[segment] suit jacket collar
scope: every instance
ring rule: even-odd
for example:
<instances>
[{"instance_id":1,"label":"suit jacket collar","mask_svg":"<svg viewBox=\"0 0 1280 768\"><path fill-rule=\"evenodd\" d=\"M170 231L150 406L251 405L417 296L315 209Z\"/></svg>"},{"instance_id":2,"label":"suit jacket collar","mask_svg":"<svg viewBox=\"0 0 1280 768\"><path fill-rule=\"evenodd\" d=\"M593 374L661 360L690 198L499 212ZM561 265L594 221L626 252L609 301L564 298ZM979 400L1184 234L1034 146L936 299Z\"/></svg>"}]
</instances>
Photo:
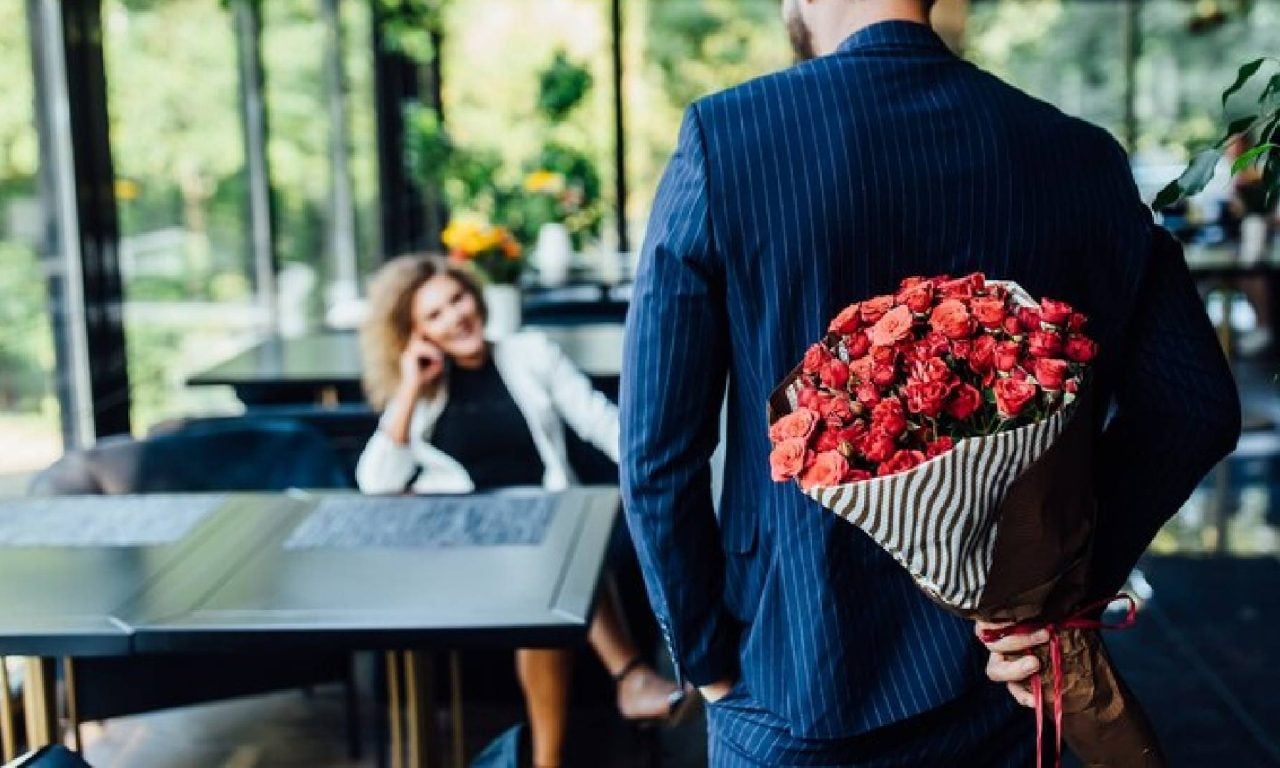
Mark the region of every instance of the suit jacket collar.
<instances>
[{"instance_id":1,"label":"suit jacket collar","mask_svg":"<svg viewBox=\"0 0 1280 768\"><path fill-rule=\"evenodd\" d=\"M874 50L917 50L949 52L947 46L935 32L928 25L902 20L890 20L872 24L857 31L844 40L837 49L836 54L859 53Z\"/></svg>"}]
</instances>

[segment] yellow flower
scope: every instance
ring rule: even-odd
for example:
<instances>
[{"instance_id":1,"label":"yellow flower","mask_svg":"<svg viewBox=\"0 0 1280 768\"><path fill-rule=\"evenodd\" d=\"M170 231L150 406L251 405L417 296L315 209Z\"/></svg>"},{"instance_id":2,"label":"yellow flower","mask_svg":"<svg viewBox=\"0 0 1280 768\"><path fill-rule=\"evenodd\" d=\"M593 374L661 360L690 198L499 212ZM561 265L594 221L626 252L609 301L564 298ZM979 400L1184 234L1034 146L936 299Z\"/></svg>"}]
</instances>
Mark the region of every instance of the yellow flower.
<instances>
[{"instance_id":1,"label":"yellow flower","mask_svg":"<svg viewBox=\"0 0 1280 768\"><path fill-rule=\"evenodd\" d=\"M560 173L543 169L539 169L528 174L524 181L524 187L526 191L531 193L558 194L564 190L566 183L565 177Z\"/></svg>"}]
</instances>

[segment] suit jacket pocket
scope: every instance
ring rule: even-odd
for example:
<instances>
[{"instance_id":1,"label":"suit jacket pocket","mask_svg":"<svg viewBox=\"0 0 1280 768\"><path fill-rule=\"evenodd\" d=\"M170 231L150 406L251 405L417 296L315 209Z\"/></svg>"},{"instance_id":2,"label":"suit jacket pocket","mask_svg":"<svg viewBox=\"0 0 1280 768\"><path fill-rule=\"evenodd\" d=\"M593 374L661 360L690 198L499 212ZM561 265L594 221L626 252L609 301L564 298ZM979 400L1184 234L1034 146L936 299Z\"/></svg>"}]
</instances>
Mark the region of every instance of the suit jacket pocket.
<instances>
[{"instance_id":1,"label":"suit jacket pocket","mask_svg":"<svg viewBox=\"0 0 1280 768\"><path fill-rule=\"evenodd\" d=\"M724 602L731 615L744 624L751 623L763 584L764 570L760 549L758 545L757 526L755 514L739 514L722 521L721 535L725 554Z\"/></svg>"}]
</instances>

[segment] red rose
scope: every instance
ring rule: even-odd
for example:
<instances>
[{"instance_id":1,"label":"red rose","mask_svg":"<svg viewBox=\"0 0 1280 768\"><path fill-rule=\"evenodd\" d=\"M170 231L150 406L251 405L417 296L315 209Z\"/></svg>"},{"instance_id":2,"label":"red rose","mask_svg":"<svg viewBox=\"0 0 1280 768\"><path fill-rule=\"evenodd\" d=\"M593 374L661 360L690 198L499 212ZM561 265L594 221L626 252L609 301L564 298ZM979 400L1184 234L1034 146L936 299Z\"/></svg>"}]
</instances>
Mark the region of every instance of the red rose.
<instances>
[{"instance_id":1,"label":"red rose","mask_svg":"<svg viewBox=\"0 0 1280 768\"><path fill-rule=\"evenodd\" d=\"M903 434L907 428L907 422L901 401L891 397L880 401L872 410L872 429L877 430L891 437L896 438Z\"/></svg>"},{"instance_id":2,"label":"red rose","mask_svg":"<svg viewBox=\"0 0 1280 768\"><path fill-rule=\"evenodd\" d=\"M838 429L853 420L853 414L848 396L842 394L831 398L825 403L820 411L822 418L828 426Z\"/></svg>"},{"instance_id":3,"label":"red rose","mask_svg":"<svg viewBox=\"0 0 1280 768\"><path fill-rule=\"evenodd\" d=\"M927 281L922 281L915 285L899 292L897 296L897 301L908 308L911 312L919 314L926 312L932 304L935 292L933 284Z\"/></svg>"},{"instance_id":4,"label":"red rose","mask_svg":"<svg viewBox=\"0 0 1280 768\"><path fill-rule=\"evenodd\" d=\"M897 370L895 366L889 365L877 365L873 366L871 381L879 387L886 387L891 385L897 380Z\"/></svg>"},{"instance_id":5,"label":"red rose","mask_svg":"<svg viewBox=\"0 0 1280 768\"><path fill-rule=\"evenodd\" d=\"M860 303L854 303L844 308L830 323L828 329L829 332L844 334L850 334L859 329L861 325L860 310Z\"/></svg>"},{"instance_id":6,"label":"red rose","mask_svg":"<svg viewBox=\"0 0 1280 768\"><path fill-rule=\"evenodd\" d=\"M927 283L932 284L929 280L921 276L912 276L901 279L897 292L899 296L909 290L920 284Z\"/></svg>"},{"instance_id":7,"label":"red rose","mask_svg":"<svg viewBox=\"0 0 1280 768\"><path fill-rule=\"evenodd\" d=\"M1083 314L1077 312L1072 314L1067 323L1068 330L1072 332L1080 332L1084 327L1087 321L1087 317Z\"/></svg>"},{"instance_id":8,"label":"red rose","mask_svg":"<svg viewBox=\"0 0 1280 768\"><path fill-rule=\"evenodd\" d=\"M930 459L954 449L954 442L952 438L948 436L942 436L927 445L925 453L926 457Z\"/></svg>"},{"instance_id":9,"label":"red rose","mask_svg":"<svg viewBox=\"0 0 1280 768\"><path fill-rule=\"evenodd\" d=\"M966 338L973 333L973 321L964 303L955 299L949 299L936 306L930 316L930 325L940 333L950 339Z\"/></svg>"},{"instance_id":10,"label":"red rose","mask_svg":"<svg viewBox=\"0 0 1280 768\"><path fill-rule=\"evenodd\" d=\"M843 482L848 483L860 482L871 479L873 477L871 473L862 469L851 469L846 475Z\"/></svg>"},{"instance_id":11,"label":"red rose","mask_svg":"<svg viewBox=\"0 0 1280 768\"><path fill-rule=\"evenodd\" d=\"M806 459L809 454L805 440L800 438L793 438L779 443L770 454L771 478L777 482L783 482L799 474L804 468Z\"/></svg>"},{"instance_id":12,"label":"red rose","mask_svg":"<svg viewBox=\"0 0 1280 768\"><path fill-rule=\"evenodd\" d=\"M869 406L873 406L881 399L880 390L872 381L865 381L857 385L854 393L859 403Z\"/></svg>"},{"instance_id":13,"label":"red rose","mask_svg":"<svg viewBox=\"0 0 1280 768\"><path fill-rule=\"evenodd\" d=\"M871 348L871 341L868 335L864 331L850 335L846 341L846 347L848 351L848 358L855 359L866 355Z\"/></svg>"},{"instance_id":14,"label":"red rose","mask_svg":"<svg viewBox=\"0 0 1280 768\"><path fill-rule=\"evenodd\" d=\"M996 382L994 387L997 409L1002 417L1008 419L1016 418L1035 397L1037 392L1036 386L1029 381L1007 378Z\"/></svg>"},{"instance_id":15,"label":"red rose","mask_svg":"<svg viewBox=\"0 0 1280 768\"><path fill-rule=\"evenodd\" d=\"M1016 367L1021 356L1021 344L1011 341L1002 341L997 344L994 350L993 361L995 369L1004 372L1008 372L1012 370Z\"/></svg>"},{"instance_id":16,"label":"red rose","mask_svg":"<svg viewBox=\"0 0 1280 768\"><path fill-rule=\"evenodd\" d=\"M1074 394L1078 392L1079 383L1077 379L1072 378L1065 381L1064 386L1064 391L1068 393Z\"/></svg>"},{"instance_id":17,"label":"red rose","mask_svg":"<svg viewBox=\"0 0 1280 768\"><path fill-rule=\"evenodd\" d=\"M815 487L828 487L840 484L849 469L848 463L844 456L835 451L828 451L818 454L812 464L805 468L800 478L800 485L805 491Z\"/></svg>"},{"instance_id":18,"label":"red rose","mask_svg":"<svg viewBox=\"0 0 1280 768\"><path fill-rule=\"evenodd\" d=\"M915 344L915 359L925 359L933 357L939 357L949 351L951 344L943 334L934 331L927 334Z\"/></svg>"},{"instance_id":19,"label":"red rose","mask_svg":"<svg viewBox=\"0 0 1280 768\"><path fill-rule=\"evenodd\" d=\"M872 360L878 365L885 366L895 366L898 360L899 354L896 348L887 346L883 347L873 347L871 353Z\"/></svg>"},{"instance_id":20,"label":"red rose","mask_svg":"<svg viewBox=\"0 0 1280 768\"><path fill-rule=\"evenodd\" d=\"M984 279L981 273L974 273L967 276L942 282L938 287L938 293L945 298L966 298L971 297L983 287Z\"/></svg>"},{"instance_id":21,"label":"red rose","mask_svg":"<svg viewBox=\"0 0 1280 768\"><path fill-rule=\"evenodd\" d=\"M970 369L979 374L983 374L992 369L997 345L996 339L988 335L979 335L972 343L967 359Z\"/></svg>"},{"instance_id":22,"label":"red rose","mask_svg":"<svg viewBox=\"0 0 1280 768\"><path fill-rule=\"evenodd\" d=\"M1060 326L1067 322L1075 310L1067 303L1047 298L1043 298L1040 303L1040 313L1043 321L1056 326Z\"/></svg>"},{"instance_id":23,"label":"red rose","mask_svg":"<svg viewBox=\"0 0 1280 768\"><path fill-rule=\"evenodd\" d=\"M849 372L854 381L860 384L864 382L870 381L873 368L875 364L871 356L856 357L849 365Z\"/></svg>"},{"instance_id":24,"label":"red rose","mask_svg":"<svg viewBox=\"0 0 1280 768\"><path fill-rule=\"evenodd\" d=\"M836 433L841 445L842 452L849 456L856 451L861 451L870 432L866 422L859 420L840 430Z\"/></svg>"},{"instance_id":25,"label":"red rose","mask_svg":"<svg viewBox=\"0 0 1280 768\"><path fill-rule=\"evenodd\" d=\"M1015 315L1010 315L1005 317L1002 324L1004 332L1014 337L1021 334L1023 329L1019 320Z\"/></svg>"},{"instance_id":26,"label":"red rose","mask_svg":"<svg viewBox=\"0 0 1280 768\"><path fill-rule=\"evenodd\" d=\"M877 321L887 312L893 307L893 296L886 295L872 298L861 303L860 311L862 319L866 323L873 323Z\"/></svg>"},{"instance_id":27,"label":"red rose","mask_svg":"<svg viewBox=\"0 0 1280 768\"><path fill-rule=\"evenodd\" d=\"M953 378L952 371L944 361L935 357L915 363L912 367L911 374L915 379L924 382L940 382L946 384Z\"/></svg>"},{"instance_id":28,"label":"red rose","mask_svg":"<svg viewBox=\"0 0 1280 768\"><path fill-rule=\"evenodd\" d=\"M1000 327L1006 316L1005 302L997 297L975 297L970 304L970 309L974 317L983 327L990 328Z\"/></svg>"},{"instance_id":29,"label":"red rose","mask_svg":"<svg viewBox=\"0 0 1280 768\"><path fill-rule=\"evenodd\" d=\"M832 355L829 349L824 345L820 343L816 343L809 347L804 356L802 364L802 368L803 372L812 374L817 373L832 359Z\"/></svg>"},{"instance_id":30,"label":"red rose","mask_svg":"<svg viewBox=\"0 0 1280 768\"><path fill-rule=\"evenodd\" d=\"M913 382L904 387L903 392L907 399L907 407L910 412L923 415L931 418L937 416L942 410L949 391L947 386L939 382Z\"/></svg>"},{"instance_id":31,"label":"red rose","mask_svg":"<svg viewBox=\"0 0 1280 768\"><path fill-rule=\"evenodd\" d=\"M1062 339L1055 331L1035 331L1030 333L1028 340L1028 353L1032 356L1038 358L1054 357L1062 353L1063 349Z\"/></svg>"},{"instance_id":32,"label":"red rose","mask_svg":"<svg viewBox=\"0 0 1280 768\"><path fill-rule=\"evenodd\" d=\"M1033 372L1036 380L1043 389L1050 391L1057 391L1062 389L1069 364L1063 360L1051 358L1042 358L1036 360Z\"/></svg>"},{"instance_id":33,"label":"red rose","mask_svg":"<svg viewBox=\"0 0 1280 768\"><path fill-rule=\"evenodd\" d=\"M1087 363L1094 359L1097 353L1097 343L1083 335L1072 335L1067 339L1064 350L1066 357L1073 362L1082 363Z\"/></svg>"},{"instance_id":34,"label":"red rose","mask_svg":"<svg viewBox=\"0 0 1280 768\"><path fill-rule=\"evenodd\" d=\"M958 420L966 420L983 405L982 393L977 389L969 384L960 384L945 408L949 416Z\"/></svg>"},{"instance_id":35,"label":"red rose","mask_svg":"<svg viewBox=\"0 0 1280 768\"><path fill-rule=\"evenodd\" d=\"M904 306L896 306L886 313L871 327L871 342L873 346L891 346L910 335L914 322L911 310Z\"/></svg>"},{"instance_id":36,"label":"red rose","mask_svg":"<svg viewBox=\"0 0 1280 768\"><path fill-rule=\"evenodd\" d=\"M805 407L798 407L790 413L783 416L776 420L769 430L769 436L771 441L776 444L791 439L798 439L807 440L811 436L819 421L819 414Z\"/></svg>"},{"instance_id":37,"label":"red rose","mask_svg":"<svg viewBox=\"0 0 1280 768\"><path fill-rule=\"evenodd\" d=\"M874 464L887 460L897 449L894 438L880 431L873 429L866 440L863 452L865 457Z\"/></svg>"},{"instance_id":38,"label":"red rose","mask_svg":"<svg viewBox=\"0 0 1280 768\"><path fill-rule=\"evenodd\" d=\"M1022 307L1017 312L1017 318L1022 329L1029 332L1041 330L1041 315L1037 310L1026 307Z\"/></svg>"},{"instance_id":39,"label":"red rose","mask_svg":"<svg viewBox=\"0 0 1280 768\"><path fill-rule=\"evenodd\" d=\"M819 405L822 397L820 392L814 387L810 386L806 386L797 393L797 406L807 408L816 411L820 410Z\"/></svg>"},{"instance_id":40,"label":"red rose","mask_svg":"<svg viewBox=\"0 0 1280 768\"><path fill-rule=\"evenodd\" d=\"M850 374L848 365L836 359L832 359L822 368L819 375L823 385L829 388L838 390L843 389L849 380Z\"/></svg>"},{"instance_id":41,"label":"red rose","mask_svg":"<svg viewBox=\"0 0 1280 768\"><path fill-rule=\"evenodd\" d=\"M837 450L840 445L840 439L838 431L831 429L826 429L818 435L813 447L815 451L820 453L826 451Z\"/></svg>"},{"instance_id":42,"label":"red rose","mask_svg":"<svg viewBox=\"0 0 1280 768\"><path fill-rule=\"evenodd\" d=\"M963 360L967 359L971 352L973 343L969 340L956 340L950 343L952 356L958 360Z\"/></svg>"},{"instance_id":43,"label":"red rose","mask_svg":"<svg viewBox=\"0 0 1280 768\"><path fill-rule=\"evenodd\" d=\"M878 475L883 477L912 469L926 460L925 454L917 450L899 450L888 460L881 464L878 470Z\"/></svg>"}]
</instances>

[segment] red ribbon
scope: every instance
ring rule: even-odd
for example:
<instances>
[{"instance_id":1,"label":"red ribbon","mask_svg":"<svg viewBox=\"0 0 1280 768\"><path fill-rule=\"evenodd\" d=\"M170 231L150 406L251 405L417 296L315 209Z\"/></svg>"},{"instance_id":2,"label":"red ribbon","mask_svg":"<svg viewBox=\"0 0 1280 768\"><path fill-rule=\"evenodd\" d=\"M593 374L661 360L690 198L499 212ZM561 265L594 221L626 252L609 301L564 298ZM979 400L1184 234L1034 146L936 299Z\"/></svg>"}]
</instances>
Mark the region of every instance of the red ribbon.
<instances>
[{"instance_id":1,"label":"red ribbon","mask_svg":"<svg viewBox=\"0 0 1280 768\"><path fill-rule=\"evenodd\" d=\"M984 643L990 643L1010 636L1033 634L1043 629L1048 631L1053 689L1053 701L1056 745L1055 766L1061 768L1062 738L1062 705L1063 689L1062 650L1060 632L1064 630L1096 630L1127 629L1136 622L1137 603L1131 595L1124 593L1086 605L1060 622L1033 621L1018 623L997 629L983 630L981 636ZM1041 677L1039 672L1030 679L1031 690L1035 699L1037 754L1037 768L1043 765L1043 687ZM1107 623L1093 617L1113 603L1122 600L1128 603L1126 615L1119 623Z\"/></svg>"}]
</instances>

